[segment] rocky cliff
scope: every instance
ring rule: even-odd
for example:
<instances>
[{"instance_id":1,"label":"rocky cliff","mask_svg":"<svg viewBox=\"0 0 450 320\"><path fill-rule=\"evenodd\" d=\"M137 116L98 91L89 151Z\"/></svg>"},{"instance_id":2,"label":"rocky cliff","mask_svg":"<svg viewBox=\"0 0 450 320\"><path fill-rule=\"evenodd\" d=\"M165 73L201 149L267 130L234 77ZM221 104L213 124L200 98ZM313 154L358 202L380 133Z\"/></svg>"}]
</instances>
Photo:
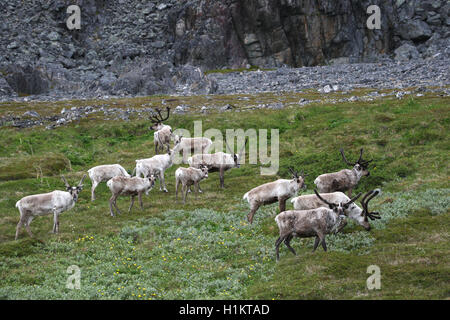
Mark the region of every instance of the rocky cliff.
<instances>
[{"instance_id":1,"label":"rocky cliff","mask_svg":"<svg viewBox=\"0 0 450 320\"><path fill-rule=\"evenodd\" d=\"M247 67L251 65L262 67L295 67L358 62L376 62L394 59L405 61L412 59L426 59L441 54L448 56L450 21L449 14L450 0L253 0L189 0L185 1L167 0L159 1L127 0L10 0L0 2L0 96L72 93L76 95L94 94L127 95L166 93L214 93L218 86L201 72L212 69ZM82 14L81 30L68 30L66 26L67 8L71 4L79 4ZM381 8L381 30L369 30L365 24L369 16L366 12L367 7L374 4Z\"/></svg>"}]
</instances>

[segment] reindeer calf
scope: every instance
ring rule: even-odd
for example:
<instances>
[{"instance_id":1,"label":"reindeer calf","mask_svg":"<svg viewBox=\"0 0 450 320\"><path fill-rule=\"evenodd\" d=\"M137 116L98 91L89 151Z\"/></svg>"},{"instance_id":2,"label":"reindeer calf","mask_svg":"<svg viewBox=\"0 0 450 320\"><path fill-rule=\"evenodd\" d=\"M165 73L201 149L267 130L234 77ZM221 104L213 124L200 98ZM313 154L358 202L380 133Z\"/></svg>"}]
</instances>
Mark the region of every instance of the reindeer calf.
<instances>
[{"instance_id":1,"label":"reindeer calf","mask_svg":"<svg viewBox=\"0 0 450 320\"><path fill-rule=\"evenodd\" d=\"M114 217L113 204L118 214L121 213L117 206L116 201L119 196L129 195L131 198L131 203L128 212L130 212L133 206L135 197L138 196L141 208L143 211L142 195L144 192L147 196L149 192L153 187L155 182L154 174L147 178L132 177L128 177L118 176L111 179L107 182L107 186L111 191L112 195L109 201L110 213Z\"/></svg>"},{"instance_id":2,"label":"reindeer calf","mask_svg":"<svg viewBox=\"0 0 450 320\"><path fill-rule=\"evenodd\" d=\"M293 237L305 238L308 237L315 237L313 253L320 243L325 251L327 250L325 238L326 234L335 233L339 232L346 224L346 220L345 211L350 204L358 198L360 194L347 202L333 203L328 202L322 198L315 189L316 194L329 208L324 207L308 210L291 210L282 212L275 217L275 220L279 229L280 237L275 241L276 260L279 261L279 247L282 241L295 256L296 254L295 250L289 245Z\"/></svg>"},{"instance_id":3,"label":"reindeer calf","mask_svg":"<svg viewBox=\"0 0 450 320\"><path fill-rule=\"evenodd\" d=\"M296 172L289 168L292 174L292 180L282 179L261 185L252 189L243 196L243 199L248 201L251 210L247 217L250 224L252 224L254 215L261 205L265 205L274 203L278 201L279 203L279 211L281 212L285 211L286 203L287 199L296 195L301 188L306 188L304 181L305 176L303 172L300 176Z\"/></svg>"},{"instance_id":4,"label":"reindeer calf","mask_svg":"<svg viewBox=\"0 0 450 320\"><path fill-rule=\"evenodd\" d=\"M194 185L196 189L196 196L197 198L199 187L199 182L203 179L208 178L208 168L202 164L199 169L191 167L188 168L180 167L175 171L176 185L176 201L178 201L178 188L180 184L182 184L183 200L183 204L185 204L187 194L189 189L191 185Z\"/></svg>"}]
</instances>

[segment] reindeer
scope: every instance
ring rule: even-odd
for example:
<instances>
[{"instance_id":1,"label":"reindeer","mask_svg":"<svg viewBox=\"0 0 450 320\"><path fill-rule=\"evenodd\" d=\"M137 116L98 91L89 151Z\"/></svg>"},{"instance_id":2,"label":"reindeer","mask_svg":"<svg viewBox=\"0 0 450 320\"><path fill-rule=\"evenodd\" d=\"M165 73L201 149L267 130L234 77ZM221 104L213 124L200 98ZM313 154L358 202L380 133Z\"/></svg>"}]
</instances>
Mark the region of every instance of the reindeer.
<instances>
[{"instance_id":1,"label":"reindeer","mask_svg":"<svg viewBox=\"0 0 450 320\"><path fill-rule=\"evenodd\" d=\"M247 138L244 145L239 153L237 154L232 151L227 142L226 143L227 148L230 153L219 152L212 154L198 154L188 158L188 164L192 167L198 168L202 165L207 165L209 173L214 172L219 172L220 183L220 187L224 189L224 173L228 170L234 168L240 168L240 160L243 152L247 143ZM202 191L199 184L200 193Z\"/></svg>"},{"instance_id":2,"label":"reindeer","mask_svg":"<svg viewBox=\"0 0 450 320\"><path fill-rule=\"evenodd\" d=\"M212 144L211 139L204 137L186 138L181 135L175 135L174 142L177 146L178 144L181 151L183 159L183 163L187 164L188 155L197 153L204 154L208 153L209 149Z\"/></svg>"},{"instance_id":3,"label":"reindeer","mask_svg":"<svg viewBox=\"0 0 450 320\"><path fill-rule=\"evenodd\" d=\"M190 186L193 185L196 187L196 198L197 198L199 186L199 182L203 179L208 178L208 170L207 166L201 165L199 169L191 167L188 168L180 167L175 171L176 185L176 201L178 201L178 189L180 184L182 184L183 200L183 204L185 204L187 194Z\"/></svg>"},{"instance_id":4,"label":"reindeer","mask_svg":"<svg viewBox=\"0 0 450 320\"><path fill-rule=\"evenodd\" d=\"M348 191L348 196L351 198L352 190L358 183L361 177L370 175L368 168L369 164L372 160L367 161L362 159L363 151L362 147L360 150L360 155L358 160L353 164L347 161L342 148L341 147L340 152L345 163L350 166L353 166L353 169L344 169L337 172L331 173L323 174L319 176L315 179L314 183L317 187L320 193L329 193L337 191L345 192Z\"/></svg>"},{"instance_id":5,"label":"reindeer","mask_svg":"<svg viewBox=\"0 0 450 320\"><path fill-rule=\"evenodd\" d=\"M247 217L250 224L252 224L254 215L261 205L265 205L274 203L278 201L279 203L279 211L282 212L286 210L286 200L296 195L301 188L306 189L306 185L303 183L306 176L303 171L300 176L291 167L289 169L292 175L292 180L280 179L273 182L267 183L254 188L248 192L243 197L243 199L248 201L251 210Z\"/></svg>"},{"instance_id":6,"label":"reindeer","mask_svg":"<svg viewBox=\"0 0 450 320\"><path fill-rule=\"evenodd\" d=\"M132 173L136 172L136 176L145 178L150 175L153 174L159 178L160 191L168 192L166 187L164 175L165 171L173 165L173 160L177 149L178 151L178 145L175 145L174 149L168 151L168 153L161 155L156 155L151 158L147 159L142 159L136 160L136 167Z\"/></svg>"},{"instance_id":7,"label":"reindeer","mask_svg":"<svg viewBox=\"0 0 450 320\"><path fill-rule=\"evenodd\" d=\"M381 218L379 212L369 212L368 205L369 201L380 193L382 192L379 188L366 193L361 201L362 209L355 203L350 204L345 211L346 216L352 219L362 226L368 231L371 229L369 218L373 220ZM295 210L306 210L318 208L323 206L323 201L319 199L316 195L312 194L309 195L305 195L293 198L291 201L293 204ZM322 198L329 202L335 203L346 202L350 200L348 196L341 192L336 192L332 193L325 193L319 194Z\"/></svg>"},{"instance_id":8,"label":"reindeer","mask_svg":"<svg viewBox=\"0 0 450 320\"><path fill-rule=\"evenodd\" d=\"M117 206L116 201L119 196L124 195L130 195L131 199L131 203L128 212L131 212L134 202L135 197L137 194L142 211L143 209L142 195L144 192L147 196L149 192L153 187L155 182L155 175L151 175L146 178L117 176L109 180L107 183L108 188L111 190L112 195L109 201L110 212L111 216L114 216L113 205L119 215L121 213Z\"/></svg>"},{"instance_id":9,"label":"reindeer","mask_svg":"<svg viewBox=\"0 0 450 320\"><path fill-rule=\"evenodd\" d=\"M31 222L35 217L53 214L54 218L54 221L52 233L59 234L59 215L63 212L69 210L74 207L78 199L79 194L82 190L83 186L83 182L86 176L84 175L77 186L70 186L64 176L61 177L66 187L66 191L55 190L49 193L26 196L18 201L15 206L20 211L20 219L16 229L15 240L17 240L22 226L24 225L30 237L33 237L30 227Z\"/></svg>"},{"instance_id":10,"label":"reindeer","mask_svg":"<svg viewBox=\"0 0 450 320\"><path fill-rule=\"evenodd\" d=\"M87 171L92 182L91 195L91 201L95 201L95 194L94 192L99 183L106 181L116 176L120 176L131 177L128 173L121 165L117 164L111 165L100 165L92 168Z\"/></svg>"},{"instance_id":11,"label":"reindeer","mask_svg":"<svg viewBox=\"0 0 450 320\"><path fill-rule=\"evenodd\" d=\"M153 125L149 127L150 130L154 130L154 136L155 154L157 154L159 149L163 150L166 145L168 153L170 149L170 141L173 136L172 128L168 125L164 125L162 122L167 120L170 115L170 107L166 108L167 113L166 117L163 117L159 108L156 108L156 114L149 116L149 119L153 121Z\"/></svg>"},{"instance_id":12,"label":"reindeer","mask_svg":"<svg viewBox=\"0 0 450 320\"><path fill-rule=\"evenodd\" d=\"M361 193L348 201L335 203L329 202L322 198L315 189L315 195L329 207L320 207L315 209L305 210L291 210L282 212L275 217L275 220L279 229L279 238L275 241L276 260L279 261L279 247L282 241L295 256L296 254L295 250L289 245L293 237L305 238L310 237L315 237L313 253L320 243L325 251L327 251L325 238L326 234L335 233L339 232L347 224L346 219L345 212L348 208L357 198L361 196Z\"/></svg>"}]
</instances>

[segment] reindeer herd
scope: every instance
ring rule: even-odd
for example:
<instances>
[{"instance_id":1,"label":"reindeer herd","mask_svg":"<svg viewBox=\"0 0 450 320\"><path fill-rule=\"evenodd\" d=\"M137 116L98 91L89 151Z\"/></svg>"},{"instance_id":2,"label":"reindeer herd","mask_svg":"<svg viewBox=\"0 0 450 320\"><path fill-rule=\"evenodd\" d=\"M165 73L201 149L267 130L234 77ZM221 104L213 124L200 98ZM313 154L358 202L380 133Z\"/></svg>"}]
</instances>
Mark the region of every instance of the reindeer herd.
<instances>
[{"instance_id":1,"label":"reindeer herd","mask_svg":"<svg viewBox=\"0 0 450 320\"><path fill-rule=\"evenodd\" d=\"M369 231L371 227L369 221L381 218L379 212L369 212L368 205L369 201L380 193L380 189L371 190L365 194L361 201L362 209L354 203L362 194L351 197L352 191L363 176L369 176L368 168L371 161L363 160L363 149L360 150L359 159L353 164L346 159L343 149L340 149L343 161L353 169L344 169L336 172L319 175L314 181L316 187L315 194L297 196L299 190L306 189L304 172L299 173L291 168L292 179L281 179L258 186L245 193L243 197L250 205L250 211L247 216L248 222L252 225L254 215L261 206L278 202L280 213L274 218L279 230L279 236L275 243L276 260L279 261L279 248L282 242L296 256L295 250L289 245L293 237L315 237L313 252L320 245L327 251L325 236L342 230L347 225L347 218L351 219ZM148 118L154 123L148 128L154 131L155 156L147 159L138 159L131 175L119 164L109 164L96 166L87 171L92 184L91 189L91 201L95 200L95 190L101 182L105 181L112 194L109 200L110 215L121 214L115 200L120 196L130 196L131 201L128 212L132 209L136 195L143 211L142 194L148 195L158 178L160 191L168 192L165 182L165 171L173 165L175 155L181 152L183 160L189 167L179 167L175 172L175 197L178 202L178 191L180 184L184 204L191 187L195 188L195 198L201 192L200 181L208 177L208 173L219 172L220 187L224 188L224 172L234 168L240 168L240 161L248 140L237 154L225 142L229 153L219 152L212 154L208 152L213 142L207 138L186 138L181 135L174 135L172 128L162 123L170 117L170 108L167 106L165 118L159 108ZM20 213L20 219L16 229L16 241L23 226L32 238L30 224L35 217L52 214L54 218L53 233L59 233L59 214L74 207L83 188L86 173L76 186L72 186L61 176L67 191L56 190L52 192L27 196L17 201L16 206ZM294 210L286 210L286 201L291 198ZM171 141L175 142L174 147L170 148ZM165 149L167 153L157 154ZM192 152L200 152L189 157ZM348 191L348 196L343 193Z\"/></svg>"}]
</instances>

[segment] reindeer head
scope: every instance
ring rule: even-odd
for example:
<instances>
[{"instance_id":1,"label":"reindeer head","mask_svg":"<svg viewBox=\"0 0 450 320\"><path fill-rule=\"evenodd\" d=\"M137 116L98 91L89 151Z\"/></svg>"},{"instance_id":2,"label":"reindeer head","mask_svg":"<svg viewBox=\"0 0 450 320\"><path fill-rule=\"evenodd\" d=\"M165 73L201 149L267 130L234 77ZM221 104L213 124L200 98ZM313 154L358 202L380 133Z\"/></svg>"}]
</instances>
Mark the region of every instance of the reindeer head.
<instances>
[{"instance_id":1,"label":"reindeer head","mask_svg":"<svg viewBox=\"0 0 450 320\"><path fill-rule=\"evenodd\" d=\"M244 146L241 149L238 154L234 153L234 152L229 146L227 142L228 141L225 141L227 149L230 153L233 158L234 162L234 167L239 168L240 168L240 160L242 157L243 151L244 151L248 141L247 137L245 140Z\"/></svg>"},{"instance_id":2,"label":"reindeer head","mask_svg":"<svg viewBox=\"0 0 450 320\"><path fill-rule=\"evenodd\" d=\"M78 196L81 191L82 191L83 187L83 182L86 177L86 174L85 174L80 181L77 186L70 186L70 185L67 181L63 175L61 175L61 177L65 185L66 189L66 191L70 193L72 197L74 202L75 202L78 200Z\"/></svg>"},{"instance_id":3,"label":"reindeer head","mask_svg":"<svg viewBox=\"0 0 450 320\"><path fill-rule=\"evenodd\" d=\"M175 148L175 147L179 145L181 142L182 137L183 139L183 135L181 134L179 135L175 135L173 138L174 143L175 145L174 150Z\"/></svg>"},{"instance_id":4,"label":"reindeer head","mask_svg":"<svg viewBox=\"0 0 450 320\"><path fill-rule=\"evenodd\" d=\"M334 211L338 216L342 215L346 216L346 212L350 205L360 197L362 193L360 193L348 201L346 202L332 203L327 201L320 196L320 195L315 188L314 191L317 197L323 202L328 205L330 209Z\"/></svg>"},{"instance_id":5,"label":"reindeer head","mask_svg":"<svg viewBox=\"0 0 450 320\"><path fill-rule=\"evenodd\" d=\"M154 174L150 174L147 178L149 180L150 184L150 186L145 193L147 195L148 195L150 190L154 187L156 179L156 176Z\"/></svg>"},{"instance_id":6,"label":"reindeer head","mask_svg":"<svg viewBox=\"0 0 450 320\"><path fill-rule=\"evenodd\" d=\"M304 183L306 175L303 170L301 172L299 176L298 172L289 167L290 168L288 168L292 175L292 179L293 179L297 186L298 190L307 188L306 184Z\"/></svg>"},{"instance_id":7,"label":"reindeer head","mask_svg":"<svg viewBox=\"0 0 450 320\"><path fill-rule=\"evenodd\" d=\"M368 160L370 161L365 160L362 158L363 152L363 148L360 149L360 155L358 160L354 163L350 163L346 158L344 152L344 151L341 147L340 152L341 154L344 162L348 165L353 167L353 168L359 176L368 176L371 174L368 170L369 164L374 160Z\"/></svg>"},{"instance_id":8,"label":"reindeer head","mask_svg":"<svg viewBox=\"0 0 450 320\"><path fill-rule=\"evenodd\" d=\"M153 124L148 128L151 130L157 131L161 129L163 125L162 122L167 120L169 118L170 114L170 107L168 107L166 108L167 114L165 118L164 118L161 113L161 110L158 108L154 109L156 110L156 113L150 114L149 119L149 120L153 121Z\"/></svg>"},{"instance_id":9,"label":"reindeer head","mask_svg":"<svg viewBox=\"0 0 450 320\"><path fill-rule=\"evenodd\" d=\"M200 163L199 168L202 172L204 174L204 178L208 178L208 166L204 165L205 164L201 164Z\"/></svg>"}]
</instances>

